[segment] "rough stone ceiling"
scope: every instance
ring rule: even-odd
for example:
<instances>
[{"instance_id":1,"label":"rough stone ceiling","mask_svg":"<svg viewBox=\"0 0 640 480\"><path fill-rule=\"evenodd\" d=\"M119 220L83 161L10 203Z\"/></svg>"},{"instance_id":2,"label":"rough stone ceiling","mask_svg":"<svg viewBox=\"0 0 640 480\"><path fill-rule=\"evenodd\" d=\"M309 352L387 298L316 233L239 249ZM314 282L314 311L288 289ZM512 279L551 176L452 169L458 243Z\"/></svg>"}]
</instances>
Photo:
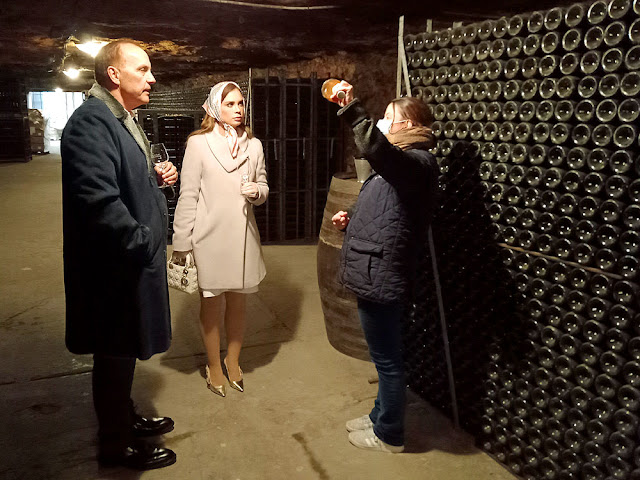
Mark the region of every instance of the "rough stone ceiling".
<instances>
[{"instance_id":1,"label":"rough stone ceiling","mask_svg":"<svg viewBox=\"0 0 640 480\"><path fill-rule=\"evenodd\" d=\"M154 72L171 81L196 75L245 69L249 67L262 68L343 51L353 54L382 50L391 52L395 49L399 16L405 14L409 29L425 24L426 18L433 18L440 27L459 19L466 22L571 3L566 1L500 0L471 1L463 0L434 1L380 0L277 0L250 3L242 0L81 0L34 0L30 1L8 0L0 4L0 69L5 74L42 78L56 76L65 53L64 46L72 35L81 40L91 37L106 40L127 37L143 42L150 54ZM77 54L72 47L66 51L90 67L91 59Z\"/></svg>"}]
</instances>

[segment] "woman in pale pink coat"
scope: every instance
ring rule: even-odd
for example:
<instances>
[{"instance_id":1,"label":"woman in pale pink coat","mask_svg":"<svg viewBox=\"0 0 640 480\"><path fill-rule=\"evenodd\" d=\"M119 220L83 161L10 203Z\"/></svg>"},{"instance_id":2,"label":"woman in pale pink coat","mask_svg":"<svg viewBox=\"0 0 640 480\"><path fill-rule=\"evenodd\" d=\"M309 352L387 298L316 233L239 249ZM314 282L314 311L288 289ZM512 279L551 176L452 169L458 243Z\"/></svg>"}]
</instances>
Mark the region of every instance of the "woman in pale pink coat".
<instances>
[{"instance_id":1,"label":"woman in pale pink coat","mask_svg":"<svg viewBox=\"0 0 640 480\"><path fill-rule=\"evenodd\" d=\"M196 263L201 299L200 319L202 336L207 352L208 364L205 370L208 388L222 397L226 396L226 380L231 387L242 392L244 387L239 357L244 335L246 294L256 292L266 272L261 249L260 238L252 206L264 204L269 194L262 143L245 128L245 105L239 86L232 82L221 82L213 87L203 107L207 113L200 128L189 136L182 167L180 194L174 218L173 252L174 260L180 261L191 250ZM227 350L225 359L221 362L220 351L220 338L223 322L226 330ZM223 362L227 371L226 379L222 368Z\"/></svg>"}]
</instances>

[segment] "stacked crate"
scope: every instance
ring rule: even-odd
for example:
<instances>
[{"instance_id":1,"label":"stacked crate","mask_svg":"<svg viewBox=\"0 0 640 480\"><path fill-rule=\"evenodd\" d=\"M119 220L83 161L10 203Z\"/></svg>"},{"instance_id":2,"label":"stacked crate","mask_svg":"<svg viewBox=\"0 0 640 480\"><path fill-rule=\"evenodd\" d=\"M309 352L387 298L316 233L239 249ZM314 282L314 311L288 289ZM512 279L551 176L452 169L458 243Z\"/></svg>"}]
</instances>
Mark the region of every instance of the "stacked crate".
<instances>
[{"instance_id":1,"label":"stacked crate","mask_svg":"<svg viewBox=\"0 0 640 480\"><path fill-rule=\"evenodd\" d=\"M203 113L192 111L183 111L183 113L174 113L152 110L140 110L138 114L141 120L142 127L151 143L163 143L169 155L169 160L175 165L179 173L181 170L188 135L195 130L200 123ZM169 227L168 236L171 240L173 233L173 222L178 199L180 184L180 175L174 187L163 189L167 202L169 216L168 221Z\"/></svg>"},{"instance_id":2,"label":"stacked crate","mask_svg":"<svg viewBox=\"0 0 640 480\"><path fill-rule=\"evenodd\" d=\"M30 145L32 153L37 153L41 154L46 153L45 150L44 134L45 130L45 121L40 110L34 109L29 109L28 114L30 129Z\"/></svg>"},{"instance_id":3,"label":"stacked crate","mask_svg":"<svg viewBox=\"0 0 640 480\"><path fill-rule=\"evenodd\" d=\"M17 79L3 78L0 82L0 161L30 161L31 157L29 121L27 109L27 93L23 82Z\"/></svg>"}]
</instances>

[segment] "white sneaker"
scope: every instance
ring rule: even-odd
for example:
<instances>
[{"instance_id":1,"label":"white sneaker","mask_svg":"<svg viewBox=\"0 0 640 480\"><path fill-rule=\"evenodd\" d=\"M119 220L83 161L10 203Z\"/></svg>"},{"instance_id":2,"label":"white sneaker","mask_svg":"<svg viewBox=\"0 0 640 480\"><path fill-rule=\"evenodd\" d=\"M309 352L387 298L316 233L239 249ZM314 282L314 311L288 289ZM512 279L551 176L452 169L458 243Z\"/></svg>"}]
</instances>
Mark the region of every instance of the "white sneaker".
<instances>
[{"instance_id":1,"label":"white sneaker","mask_svg":"<svg viewBox=\"0 0 640 480\"><path fill-rule=\"evenodd\" d=\"M373 428L368 428L370 429L352 431L348 436L350 443L359 448L380 451L391 453L399 453L404 450L404 446L395 446L387 444L378 438L374 433Z\"/></svg>"},{"instance_id":2,"label":"white sneaker","mask_svg":"<svg viewBox=\"0 0 640 480\"><path fill-rule=\"evenodd\" d=\"M368 414L361 417L347 421L346 426L347 431L350 432L360 430L365 430L373 427L373 423L370 418Z\"/></svg>"}]
</instances>

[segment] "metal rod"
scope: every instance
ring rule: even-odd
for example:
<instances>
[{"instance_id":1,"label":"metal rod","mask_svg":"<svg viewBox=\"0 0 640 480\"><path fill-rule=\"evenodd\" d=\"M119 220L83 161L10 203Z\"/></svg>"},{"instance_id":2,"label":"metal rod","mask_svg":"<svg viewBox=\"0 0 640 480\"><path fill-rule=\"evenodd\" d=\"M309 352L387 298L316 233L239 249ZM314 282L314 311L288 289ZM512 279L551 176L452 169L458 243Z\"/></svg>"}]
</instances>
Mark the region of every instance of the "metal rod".
<instances>
[{"instance_id":1,"label":"metal rod","mask_svg":"<svg viewBox=\"0 0 640 480\"><path fill-rule=\"evenodd\" d=\"M253 133L253 121L254 111L252 97L252 85L253 79L252 70L251 66L248 70L248 82L247 101L249 108L249 112L248 110L249 116L249 128Z\"/></svg>"},{"instance_id":2,"label":"metal rod","mask_svg":"<svg viewBox=\"0 0 640 480\"><path fill-rule=\"evenodd\" d=\"M292 11L305 11L326 10L330 10L343 8L343 5L330 5L304 6L298 6L276 5L266 4L263 2L259 3L234 0L206 0L212 3L216 3L250 8L259 8Z\"/></svg>"},{"instance_id":3,"label":"metal rod","mask_svg":"<svg viewBox=\"0 0 640 480\"><path fill-rule=\"evenodd\" d=\"M401 82L402 70L402 58L404 55L404 16L400 16L399 20L398 41L398 55L397 76L396 93L396 97L400 97L402 88Z\"/></svg>"},{"instance_id":4,"label":"metal rod","mask_svg":"<svg viewBox=\"0 0 640 480\"><path fill-rule=\"evenodd\" d=\"M399 22L398 45L398 63L397 80L396 97L400 97L402 93L402 86L401 82L403 77L406 91L409 97L412 95L411 90L408 72L408 69L404 44L404 16L401 16Z\"/></svg>"},{"instance_id":5,"label":"metal rod","mask_svg":"<svg viewBox=\"0 0 640 480\"><path fill-rule=\"evenodd\" d=\"M507 243L498 243L497 245L502 248L524 253L535 256L566 264L573 267L583 269L594 273L599 274L613 278L617 280L622 280L625 278L621 275L615 274L607 271L592 267L587 266L571 261L557 257L526 249L506 244Z\"/></svg>"},{"instance_id":6,"label":"metal rod","mask_svg":"<svg viewBox=\"0 0 640 480\"><path fill-rule=\"evenodd\" d=\"M309 147L310 165L308 177L310 184L311 194L309 210L310 214L308 218L309 228L307 234L308 238L316 237L318 233L316 229L318 215L317 210L318 170L318 149L320 141L318 129L318 116L319 112L318 103L318 87L317 72L312 72L310 78L310 83L311 87L310 92L310 112L310 133L311 139Z\"/></svg>"},{"instance_id":7,"label":"metal rod","mask_svg":"<svg viewBox=\"0 0 640 480\"><path fill-rule=\"evenodd\" d=\"M454 424L458 428L460 428L454 376L449 343L442 293L437 264L435 246L433 238L433 234L431 226L429 226L428 233L428 239L436 288L441 325L445 355L447 366L449 386L450 391Z\"/></svg>"},{"instance_id":8,"label":"metal rod","mask_svg":"<svg viewBox=\"0 0 640 480\"><path fill-rule=\"evenodd\" d=\"M287 98L286 79L281 72L278 77L279 83L279 124L277 136L278 154L278 162L280 173L281 185L279 191L280 192L278 205L279 207L279 241L284 241L286 238L286 225L287 221L285 204L288 178L287 171L287 163L289 159L287 153L286 131L287 119Z\"/></svg>"},{"instance_id":9,"label":"metal rod","mask_svg":"<svg viewBox=\"0 0 640 480\"><path fill-rule=\"evenodd\" d=\"M403 75L407 96L411 97L412 95L410 82L409 78L408 69L405 50L404 49L404 44L403 42L401 46L402 50L402 56L401 56Z\"/></svg>"}]
</instances>

